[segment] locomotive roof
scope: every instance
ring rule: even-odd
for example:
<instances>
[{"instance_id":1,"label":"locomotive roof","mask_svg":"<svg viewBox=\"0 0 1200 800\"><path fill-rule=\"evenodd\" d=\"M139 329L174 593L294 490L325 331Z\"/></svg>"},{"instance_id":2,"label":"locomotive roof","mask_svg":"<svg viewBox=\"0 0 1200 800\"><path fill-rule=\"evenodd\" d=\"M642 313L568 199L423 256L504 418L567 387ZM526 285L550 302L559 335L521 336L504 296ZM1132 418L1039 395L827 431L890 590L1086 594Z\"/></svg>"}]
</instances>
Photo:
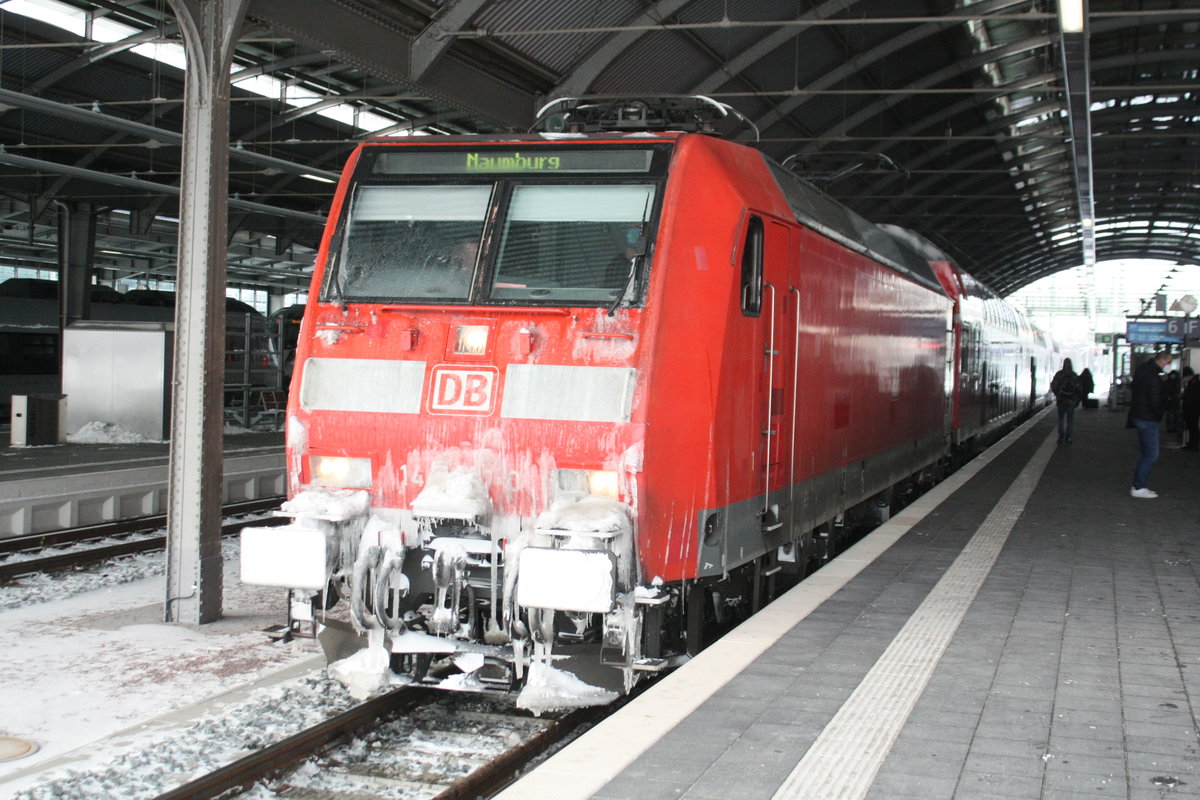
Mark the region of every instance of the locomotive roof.
<instances>
[{"instance_id":1,"label":"locomotive roof","mask_svg":"<svg viewBox=\"0 0 1200 800\"><path fill-rule=\"evenodd\" d=\"M764 160L797 220L857 251L865 254L931 288L941 291L942 287L929 264L929 260L942 260L954 263L952 259L918 234L892 226L879 226L869 221L836 199L805 181L764 154ZM680 130L590 130L586 132L552 132L441 137L434 140L420 139L370 139L363 146L402 147L525 144L549 145L575 141L589 143L673 141L691 134Z\"/></svg>"},{"instance_id":2,"label":"locomotive roof","mask_svg":"<svg viewBox=\"0 0 1200 800\"><path fill-rule=\"evenodd\" d=\"M871 222L836 200L813 187L779 164L764 156L766 162L797 219L854 249L868 255L919 282L938 291L943 290L929 263L929 258L908 242ZM944 256L942 260L952 260Z\"/></svg>"}]
</instances>

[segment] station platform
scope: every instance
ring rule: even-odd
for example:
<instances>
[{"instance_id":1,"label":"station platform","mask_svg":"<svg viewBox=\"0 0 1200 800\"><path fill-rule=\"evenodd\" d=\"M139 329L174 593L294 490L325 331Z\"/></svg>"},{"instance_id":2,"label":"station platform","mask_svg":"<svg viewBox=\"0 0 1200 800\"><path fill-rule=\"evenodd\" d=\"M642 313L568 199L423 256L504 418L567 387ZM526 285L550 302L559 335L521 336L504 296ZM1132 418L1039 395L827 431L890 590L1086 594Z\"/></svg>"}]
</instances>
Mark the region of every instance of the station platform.
<instances>
[{"instance_id":1,"label":"station platform","mask_svg":"<svg viewBox=\"0 0 1200 800\"><path fill-rule=\"evenodd\" d=\"M74 443L25 447L13 446L5 439L0 444L0 484L28 477L45 477L105 470L114 465L123 466L135 464L167 464L169 443L165 441ZM284 432L245 431L225 434L223 438L223 451L228 455L269 448L282 452L284 445Z\"/></svg>"},{"instance_id":2,"label":"station platform","mask_svg":"<svg viewBox=\"0 0 1200 800\"><path fill-rule=\"evenodd\" d=\"M25 535L128 518L165 513L169 445L166 441L74 443L15 448L6 442L0 448L0 537ZM231 503L282 496L286 490L283 432L243 432L226 434L223 439L224 470L222 495L224 502Z\"/></svg>"},{"instance_id":3,"label":"station platform","mask_svg":"<svg viewBox=\"0 0 1200 800\"><path fill-rule=\"evenodd\" d=\"M1125 412L1077 409L1073 444L1057 444L1055 409L1050 407L769 606L499 794L503 800L596 800L906 798L1200 797L1200 699L1200 507L1197 501L1200 453L1178 450L1177 435L1164 433L1162 452L1149 481L1158 499L1133 499L1128 492L1138 447L1135 432L1124 428Z\"/></svg>"}]
</instances>

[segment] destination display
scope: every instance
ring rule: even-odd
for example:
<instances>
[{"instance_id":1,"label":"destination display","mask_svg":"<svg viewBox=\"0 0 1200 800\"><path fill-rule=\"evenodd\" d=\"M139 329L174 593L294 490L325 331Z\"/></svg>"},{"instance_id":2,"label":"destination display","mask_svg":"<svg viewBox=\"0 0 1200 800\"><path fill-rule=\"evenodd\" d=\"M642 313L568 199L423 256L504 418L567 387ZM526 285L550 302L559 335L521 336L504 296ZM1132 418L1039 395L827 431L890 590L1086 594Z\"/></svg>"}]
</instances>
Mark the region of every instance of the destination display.
<instances>
[{"instance_id":1,"label":"destination display","mask_svg":"<svg viewBox=\"0 0 1200 800\"><path fill-rule=\"evenodd\" d=\"M590 149L545 151L535 148L509 150L456 148L437 151L417 151L400 148L381 153L376 158L372 173L390 175L464 175L508 173L538 174L615 173L646 173L650 170L653 153L650 149Z\"/></svg>"}]
</instances>

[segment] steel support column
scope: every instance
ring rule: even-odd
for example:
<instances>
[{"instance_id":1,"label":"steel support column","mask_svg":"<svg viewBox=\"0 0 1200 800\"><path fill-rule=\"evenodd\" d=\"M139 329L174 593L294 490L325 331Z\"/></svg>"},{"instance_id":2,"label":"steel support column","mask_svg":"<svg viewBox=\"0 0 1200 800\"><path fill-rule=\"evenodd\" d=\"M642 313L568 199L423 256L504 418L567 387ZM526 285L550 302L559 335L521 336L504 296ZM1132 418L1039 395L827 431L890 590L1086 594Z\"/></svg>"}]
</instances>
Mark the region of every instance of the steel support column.
<instances>
[{"instance_id":1,"label":"steel support column","mask_svg":"<svg viewBox=\"0 0 1200 800\"><path fill-rule=\"evenodd\" d=\"M90 203L58 204L59 210L59 279L60 327L64 328L72 322L89 318L91 280L95 257L96 211Z\"/></svg>"},{"instance_id":2,"label":"steel support column","mask_svg":"<svg viewBox=\"0 0 1200 800\"><path fill-rule=\"evenodd\" d=\"M225 297L227 236L230 64L248 0L169 0L179 20L187 56L178 257L176 328L167 509L168 537L165 621L201 624L221 618L222 605L221 513Z\"/></svg>"},{"instance_id":3,"label":"steel support column","mask_svg":"<svg viewBox=\"0 0 1200 800\"><path fill-rule=\"evenodd\" d=\"M1090 61L1088 7L1087 0L1078 0L1079 16L1078 31L1062 28L1060 42L1066 98L1066 108L1071 137L1076 194L1080 221L1081 255L1084 266L1094 265L1096 257L1095 230L1094 189L1090 111Z\"/></svg>"}]
</instances>

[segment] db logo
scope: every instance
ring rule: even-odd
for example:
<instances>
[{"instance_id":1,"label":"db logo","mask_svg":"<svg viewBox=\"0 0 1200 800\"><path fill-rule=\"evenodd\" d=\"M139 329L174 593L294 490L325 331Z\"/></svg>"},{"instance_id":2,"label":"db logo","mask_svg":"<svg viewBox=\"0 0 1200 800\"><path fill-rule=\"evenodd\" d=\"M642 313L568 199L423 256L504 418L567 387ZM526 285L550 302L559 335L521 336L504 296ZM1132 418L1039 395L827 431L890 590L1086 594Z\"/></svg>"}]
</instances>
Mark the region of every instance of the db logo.
<instances>
[{"instance_id":1,"label":"db logo","mask_svg":"<svg viewBox=\"0 0 1200 800\"><path fill-rule=\"evenodd\" d=\"M496 367L478 367L468 368L437 366L432 371L432 393L430 397L430 412L437 413L489 414L493 411L498 372Z\"/></svg>"}]
</instances>

